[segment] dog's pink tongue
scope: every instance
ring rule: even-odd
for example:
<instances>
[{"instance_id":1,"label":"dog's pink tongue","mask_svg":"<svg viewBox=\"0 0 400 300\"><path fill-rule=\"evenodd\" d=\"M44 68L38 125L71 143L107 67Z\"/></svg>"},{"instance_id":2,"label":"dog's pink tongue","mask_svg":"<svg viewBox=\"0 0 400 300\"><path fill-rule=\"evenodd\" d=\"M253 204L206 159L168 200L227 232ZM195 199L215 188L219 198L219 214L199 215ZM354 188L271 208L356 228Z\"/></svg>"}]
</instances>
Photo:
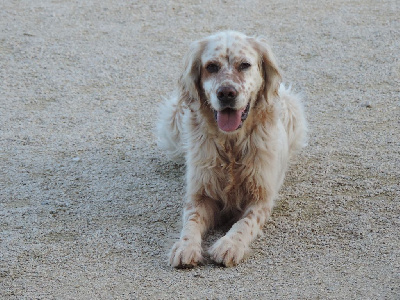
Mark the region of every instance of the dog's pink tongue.
<instances>
[{"instance_id":1,"label":"dog's pink tongue","mask_svg":"<svg viewBox=\"0 0 400 300\"><path fill-rule=\"evenodd\" d=\"M220 111L217 114L217 123L220 129L227 132L235 131L239 127L241 122L241 118L243 110L224 109L226 110Z\"/></svg>"}]
</instances>

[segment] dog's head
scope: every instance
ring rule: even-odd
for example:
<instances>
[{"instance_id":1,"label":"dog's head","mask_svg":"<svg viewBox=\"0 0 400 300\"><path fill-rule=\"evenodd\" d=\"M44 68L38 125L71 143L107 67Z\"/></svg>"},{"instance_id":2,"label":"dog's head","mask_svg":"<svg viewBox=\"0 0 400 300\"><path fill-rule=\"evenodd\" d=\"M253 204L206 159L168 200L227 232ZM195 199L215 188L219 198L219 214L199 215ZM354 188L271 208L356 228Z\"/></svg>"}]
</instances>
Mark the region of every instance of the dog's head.
<instances>
[{"instance_id":1,"label":"dog's head","mask_svg":"<svg viewBox=\"0 0 400 300\"><path fill-rule=\"evenodd\" d=\"M255 106L268 104L277 92L281 78L279 70L275 62L272 52L264 39L248 37L240 33L230 31L219 33L193 43L186 58L184 71L180 79L180 84L183 90L188 96L188 101L202 101L206 103L214 117L219 129L225 132L234 132L241 128Z\"/></svg>"}]
</instances>

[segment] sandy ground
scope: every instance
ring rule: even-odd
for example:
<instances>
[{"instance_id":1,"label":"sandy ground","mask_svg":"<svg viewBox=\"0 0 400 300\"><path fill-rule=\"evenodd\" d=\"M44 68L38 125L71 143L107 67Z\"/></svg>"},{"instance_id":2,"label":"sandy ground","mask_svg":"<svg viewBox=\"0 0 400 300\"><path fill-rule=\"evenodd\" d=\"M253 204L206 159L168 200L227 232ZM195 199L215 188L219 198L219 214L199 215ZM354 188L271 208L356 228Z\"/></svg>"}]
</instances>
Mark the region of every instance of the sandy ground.
<instances>
[{"instance_id":1,"label":"sandy ground","mask_svg":"<svg viewBox=\"0 0 400 300\"><path fill-rule=\"evenodd\" d=\"M400 299L400 17L399 0L375 1L299 1L183 1L132 1L24 1L0 1L0 299L169 299L173 298L224 299ZM225 29L238 30L250 35L267 35L283 70L285 79L305 95L310 130L309 145L291 167L271 219L265 227L265 234L253 244L251 256L241 265L228 269L210 264L191 270L173 270L166 264L166 253L179 231L184 184L182 167L170 163L156 146L153 131L159 105L163 97L172 91L182 66L182 57L191 41ZM206 237L206 246L216 240L223 232L216 230Z\"/></svg>"}]
</instances>

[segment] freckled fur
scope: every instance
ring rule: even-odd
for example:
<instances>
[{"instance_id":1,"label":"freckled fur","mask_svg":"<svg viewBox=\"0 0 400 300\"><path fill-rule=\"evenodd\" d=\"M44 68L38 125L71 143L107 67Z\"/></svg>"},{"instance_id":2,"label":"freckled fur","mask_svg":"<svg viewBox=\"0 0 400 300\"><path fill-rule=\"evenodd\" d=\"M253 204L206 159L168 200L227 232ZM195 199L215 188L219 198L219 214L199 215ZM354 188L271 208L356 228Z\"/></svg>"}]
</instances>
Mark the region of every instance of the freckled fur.
<instances>
[{"instance_id":1,"label":"freckled fur","mask_svg":"<svg viewBox=\"0 0 400 300\"><path fill-rule=\"evenodd\" d=\"M193 43L190 48L185 60L184 69L178 83L179 87L174 95L166 101L161 110L158 128L159 145L174 159L182 159L187 164L185 205L183 215L183 226L181 237L171 249L169 263L175 267L191 267L204 263L203 252L201 244L203 234L210 228L231 221L235 222L229 231L210 248L208 252L212 260L227 266L233 266L240 262L249 250L250 243L257 237L269 216L279 189L282 185L289 160L305 143L306 124L300 99L281 84L281 75L269 46L263 38L249 37L236 32L228 31L214 35ZM219 129L214 118L214 110L218 110L220 105L216 95L217 88L228 83L238 89L237 109L245 108L250 102L250 110L242 128L228 134ZM218 63L221 68L217 74L207 73L206 67L209 62ZM252 65L248 70L240 71L237 66L244 60Z\"/></svg>"}]
</instances>

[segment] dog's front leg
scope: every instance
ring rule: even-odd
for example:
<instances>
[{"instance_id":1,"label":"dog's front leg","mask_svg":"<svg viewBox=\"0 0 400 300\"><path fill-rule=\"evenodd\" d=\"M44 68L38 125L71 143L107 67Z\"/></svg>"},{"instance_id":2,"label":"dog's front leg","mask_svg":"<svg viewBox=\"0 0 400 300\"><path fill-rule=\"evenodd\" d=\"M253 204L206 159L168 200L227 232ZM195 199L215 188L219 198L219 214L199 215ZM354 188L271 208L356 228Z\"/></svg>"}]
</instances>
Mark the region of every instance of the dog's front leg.
<instances>
[{"instance_id":1,"label":"dog's front leg","mask_svg":"<svg viewBox=\"0 0 400 300\"><path fill-rule=\"evenodd\" d=\"M249 250L249 245L261 232L263 227L271 212L271 207L265 204L253 204L247 209L240 220L235 223L227 233L227 234L218 240L209 250L210 257L216 262L224 265L228 267L236 265L241 261Z\"/></svg>"},{"instance_id":2,"label":"dog's front leg","mask_svg":"<svg viewBox=\"0 0 400 300\"><path fill-rule=\"evenodd\" d=\"M215 205L211 199L201 199L197 201L195 196L191 201L186 204L183 215L183 228L181 232L180 239L175 243L170 252L169 257L170 266L181 268L193 267L204 262L201 243L202 243L202 236L209 228L213 226L215 219Z\"/></svg>"}]
</instances>

